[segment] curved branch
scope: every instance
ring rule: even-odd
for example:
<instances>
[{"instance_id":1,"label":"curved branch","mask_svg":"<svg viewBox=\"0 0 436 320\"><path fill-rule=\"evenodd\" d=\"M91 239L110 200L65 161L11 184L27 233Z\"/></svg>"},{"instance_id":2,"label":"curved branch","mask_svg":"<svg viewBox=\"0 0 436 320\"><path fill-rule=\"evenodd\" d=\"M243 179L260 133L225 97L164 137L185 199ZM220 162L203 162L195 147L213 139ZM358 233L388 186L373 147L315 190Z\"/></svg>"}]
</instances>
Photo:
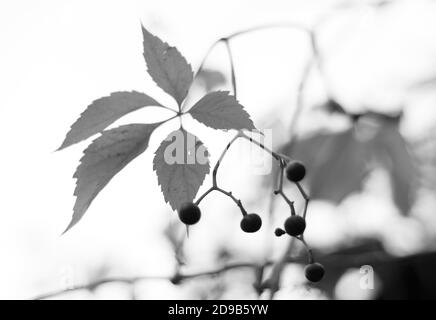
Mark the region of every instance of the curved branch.
<instances>
[{"instance_id":1,"label":"curved branch","mask_svg":"<svg viewBox=\"0 0 436 320\"><path fill-rule=\"evenodd\" d=\"M287 29L298 30L307 33L311 33L310 29L302 25L294 23L282 23L278 24L271 24L260 26L253 27L241 30L233 33L224 38L227 39L232 39L240 36L259 31L261 31L269 29Z\"/></svg>"},{"instance_id":2,"label":"curved branch","mask_svg":"<svg viewBox=\"0 0 436 320\"><path fill-rule=\"evenodd\" d=\"M231 71L231 82L234 96L237 98L237 90L236 79L234 63L233 55L231 49L229 41L229 39L228 38L223 40L225 44L227 51L229 59Z\"/></svg>"}]
</instances>

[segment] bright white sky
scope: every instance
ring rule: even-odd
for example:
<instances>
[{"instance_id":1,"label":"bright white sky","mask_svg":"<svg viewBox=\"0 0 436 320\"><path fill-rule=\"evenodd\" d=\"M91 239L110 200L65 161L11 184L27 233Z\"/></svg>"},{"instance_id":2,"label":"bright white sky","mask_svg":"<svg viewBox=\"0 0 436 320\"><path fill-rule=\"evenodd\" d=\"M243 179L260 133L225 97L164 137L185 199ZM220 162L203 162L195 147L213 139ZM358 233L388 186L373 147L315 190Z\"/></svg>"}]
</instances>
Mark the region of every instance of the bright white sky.
<instances>
[{"instance_id":1,"label":"bright white sky","mask_svg":"<svg viewBox=\"0 0 436 320\"><path fill-rule=\"evenodd\" d=\"M23 298L61 287L67 278L76 283L86 281L90 270L97 270L106 262L118 275L141 274L166 274L172 271L172 258L169 246L161 236L161 230L174 215L163 202L151 164L152 154L159 137L170 131L160 132L152 139L151 149L125 169L98 197L83 220L65 236L59 237L72 215L74 181L72 175L87 141L59 153L53 152L61 143L69 127L91 101L114 91L129 90L143 91L164 103L173 103L149 79L142 56L141 21L149 30L177 47L196 68L211 43L222 36L244 28L263 24L295 21L309 25L320 15L329 11L335 1L246 0L194 1L147 0L141 1L77 1L1 1L0 8L0 79L2 124L0 128L2 147L0 186L0 298ZM368 106L378 110L397 110L403 104L406 108L405 133L412 136L421 134L434 124L436 113L436 95L429 92L404 92L405 88L436 73L436 1L399 1L398 5L376 12L366 7L334 10L321 44L327 58L327 72L334 94L349 108L355 110ZM286 127L289 120L297 81L308 52L306 39L298 32L286 30L271 30L241 37L233 43L240 99L259 127L278 120ZM271 232L249 237L240 233L237 213L228 202L219 197L209 200L210 216L193 234L189 246L194 268L208 265L216 247L232 243L236 251L244 249L246 258L261 257L262 240L272 236ZM228 133L214 133L188 120L187 125L207 144L214 158L227 141ZM255 207L256 189L249 190L248 173L236 166L232 172L242 172L242 177L232 182L232 174L224 174L223 181L232 186ZM117 123L155 121L160 116L148 111L139 111ZM169 298L190 295L167 289L169 284L158 284L153 291ZM211 56L210 65L225 69L224 49L220 48ZM307 102L323 99L319 84L314 80ZM302 122L302 131L319 127L319 122L305 116ZM343 238L323 229L317 240ZM231 165L223 165L223 172L232 173ZM387 212L395 211L389 204L382 204ZM223 219L233 227L219 227ZM100 297L112 297L110 289ZM282 130L276 136L281 142ZM323 210L333 210L324 204Z\"/></svg>"}]
</instances>

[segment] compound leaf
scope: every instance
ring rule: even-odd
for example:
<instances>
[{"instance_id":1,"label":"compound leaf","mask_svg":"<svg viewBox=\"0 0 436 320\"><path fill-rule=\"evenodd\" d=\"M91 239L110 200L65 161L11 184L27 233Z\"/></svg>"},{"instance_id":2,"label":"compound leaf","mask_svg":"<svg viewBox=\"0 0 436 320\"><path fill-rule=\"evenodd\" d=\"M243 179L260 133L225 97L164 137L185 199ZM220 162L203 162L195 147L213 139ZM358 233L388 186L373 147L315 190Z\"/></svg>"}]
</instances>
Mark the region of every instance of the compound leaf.
<instances>
[{"instance_id":1,"label":"compound leaf","mask_svg":"<svg viewBox=\"0 0 436 320\"><path fill-rule=\"evenodd\" d=\"M113 93L109 96L104 97L94 101L81 115L77 121L73 124L59 150L86 139L95 134L100 132L118 119L127 114L146 106L161 106L156 100L143 93L133 91L131 92L117 92Z\"/></svg>"},{"instance_id":2,"label":"compound leaf","mask_svg":"<svg viewBox=\"0 0 436 320\"><path fill-rule=\"evenodd\" d=\"M193 201L198 191L210 169L207 149L197 137L182 129L173 132L164 140L156 151L153 163L153 168L156 172L159 184L163 193L165 201L169 203L173 210L179 209L183 203Z\"/></svg>"},{"instance_id":3,"label":"compound leaf","mask_svg":"<svg viewBox=\"0 0 436 320\"><path fill-rule=\"evenodd\" d=\"M171 47L168 43L164 42L149 32L142 26L143 37L144 57L146 61L148 72L157 85L174 98L180 106L181 105L187 94L193 80L193 74L191 66L187 62L185 58L181 54L175 47Z\"/></svg>"},{"instance_id":4,"label":"compound leaf","mask_svg":"<svg viewBox=\"0 0 436 320\"><path fill-rule=\"evenodd\" d=\"M225 130L232 129L256 129L249 115L239 103L234 96L230 95L228 91L216 91L206 95L197 102L189 111L193 118L206 125L212 128Z\"/></svg>"},{"instance_id":5,"label":"compound leaf","mask_svg":"<svg viewBox=\"0 0 436 320\"><path fill-rule=\"evenodd\" d=\"M151 133L161 124L158 123L154 124L131 124L118 127L107 131L103 131L101 136L94 140L91 144L85 151L80 163L74 175L77 180L75 191L76 200L72 219L65 232L75 225L83 216L93 200L115 175L131 161L147 149Z\"/></svg>"}]
</instances>

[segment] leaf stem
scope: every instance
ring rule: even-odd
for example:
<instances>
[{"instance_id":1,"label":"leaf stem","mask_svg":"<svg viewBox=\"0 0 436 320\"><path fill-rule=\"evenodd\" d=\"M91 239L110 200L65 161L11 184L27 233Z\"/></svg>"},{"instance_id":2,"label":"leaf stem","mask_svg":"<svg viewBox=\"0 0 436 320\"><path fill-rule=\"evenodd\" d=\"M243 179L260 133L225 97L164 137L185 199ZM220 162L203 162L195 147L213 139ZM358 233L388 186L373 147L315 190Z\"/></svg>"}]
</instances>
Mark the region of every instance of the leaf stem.
<instances>
[{"instance_id":1,"label":"leaf stem","mask_svg":"<svg viewBox=\"0 0 436 320\"><path fill-rule=\"evenodd\" d=\"M158 105L160 106L156 106L170 111L171 111L177 114L181 113L180 112L180 110L178 111L164 105Z\"/></svg>"},{"instance_id":2,"label":"leaf stem","mask_svg":"<svg viewBox=\"0 0 436 320\"><path fill-rule=\"evenodd\" d=\"M179 117L178 113L177 115L171 117L163 121L161 124L163 124L172 120L178 117Z\"/></svg>"},{"instance_id":3,"label":"leaf stem","mask_svg":"<svg viewBox=\"0 0 436 320\"><path fill-rule=\"evenodd\" d=\"M307 211L310 200L310 198L306 192L304 190L299 182L297 182L295 183L300 192L302 196L305 201L305 203L303 211L303 218L306 219Z\"/></svg>"}]
</instances>

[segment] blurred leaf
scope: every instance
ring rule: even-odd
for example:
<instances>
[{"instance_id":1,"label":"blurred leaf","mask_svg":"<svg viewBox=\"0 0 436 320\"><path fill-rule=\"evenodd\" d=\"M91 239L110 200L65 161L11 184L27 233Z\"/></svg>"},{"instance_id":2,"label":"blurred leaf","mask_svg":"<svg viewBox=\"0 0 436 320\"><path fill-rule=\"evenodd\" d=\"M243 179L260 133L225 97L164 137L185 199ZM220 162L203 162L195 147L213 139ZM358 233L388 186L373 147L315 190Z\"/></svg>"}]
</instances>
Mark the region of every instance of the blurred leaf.
<instances>
[{"instance_id":1,"label":"blurred leaf","mask_svg":"<svg viewBox=\"0 0 436 320\"><path fill-rule=\"evenodd\" d=\"M223 73L219 71L209 69L205 69L203 67L197 75L197 81L201 83L203 86L206 92L208 92L217 87L226 83L226 79Z\"/></svg>"},{"instance_id":2,"label":"blurred leaf","mask_svg":"<svg viewBox=\"0 0 436 320\"><path fill-rule=\"evenodd\" d=\"M147 106L160 106L160 104L152 98L143 93L134 91L130 92L117 92L113 93L109 96L96 100L83 112L79 118L72 126L59 150L86 139L95 134L100 132L117 120L123 116L131 112Z\"/></svg>"},{"instance_id":3,"label":"blurred leaf","mask_svg":"<svg viewBox=\"0 0 436 320\"><path fill-rule=\"evenodd\" d=\"M207 149L198 138L183 129L179 129L171 133L161 144L157 150L153 162L153 168L156 172L158 177L158 181L164 195L165 201L169 203L173 210L178 210L183 203L193 201L198 191L210 169Z\"/></svg>"},{"instance_id":4,"label":"blurred leaf","mask_svg":"<svg viewBox=\"0 0 436 320\"><path fill-rule=\"evenodd\" d=\"M292 146L288 144L282 148L282 152L304 162L308 169L307 179L310 189L311 197L315 199L322 199L338 203L350 194L361 190L363 182L369 171L374 159L382 166L388 170L392 182L393 200L403 214L408 213L414 200L417 172L407 148L406 143L398 130L398 124L387 117L378 117L366 123L362 121L345 131L337 133L319 133L307 138L299 140Z\"/></svg>"},{"instance_id":5,"label":"blurred leaf","mask_svg":"<svg viewBox=\"0 0 436 320\"><path fill-rule=\"evenodd\" d=\"M292 157L301 160L306 164L308 172L307 180L310 186L311 197L317 199L324 199L338 203L351 193L362 189L362 183L367 173L368 147L366 143L356 140L352 128L343 132L337 133L322 133L296 142Z\"/></svg>"},{"instance_id":6,"label":"blurred leaf","mask_svg":"<svg viewBox=\"0 0 436 320\"><path fill-rule=\"evenodd\" d=\"M76 188L74 193L77 198L74 207L74 211L72 219L65 232L75 225L83 216L93 200L112 178L131 161L148 148L149 139L152 133L161 123L155 124L131 124L118 127L107 131L103 131L102 135L92 142L90 146L85 150L81 162L74 175L77 179Z\"/></svg>"},{"instance_id":7,"label":"blurred leaf","mask_svg":"<svg viewBox=\"0 0 436 320\"><path fill-rule=\"evenodd\" d=\"M405 141L398 130L398 126L394 124L390 124L382 127L374 140L373 146L375 155L387 169L390 173L393 191L394 201L403 214L408 214L415 197L415 193L417 178L417 172L410 154Z\"/></svg>"},{"instance_id":8,"label":"blurred leaf","mask_svg":"<svg viewBox=\"0 0 436 320\"><path fill-rule=\"evenodd\" d=\"M179 105L181 105L186 96L193 79L193 74L191 66L187 62L186 60L175 47L172 47L147 31L143 26L142 29L143 35L144 57L148 68L148 72L157 85L173 97Z\"/></svg>"},{"instance_id":9,"label":"blurred leaf","mask_svg":"<svg viewBox=\"0 0 436 320\"><path fill-rule=\"evenodd\" d=\"M230 95L228 91L216 91L206 95L197 102L189 111L193 118L206 125L212 128L225 130L230 129L255 129L254 125L249 115L239 103L234 96Z\"/></svg>"}]
</instances>

